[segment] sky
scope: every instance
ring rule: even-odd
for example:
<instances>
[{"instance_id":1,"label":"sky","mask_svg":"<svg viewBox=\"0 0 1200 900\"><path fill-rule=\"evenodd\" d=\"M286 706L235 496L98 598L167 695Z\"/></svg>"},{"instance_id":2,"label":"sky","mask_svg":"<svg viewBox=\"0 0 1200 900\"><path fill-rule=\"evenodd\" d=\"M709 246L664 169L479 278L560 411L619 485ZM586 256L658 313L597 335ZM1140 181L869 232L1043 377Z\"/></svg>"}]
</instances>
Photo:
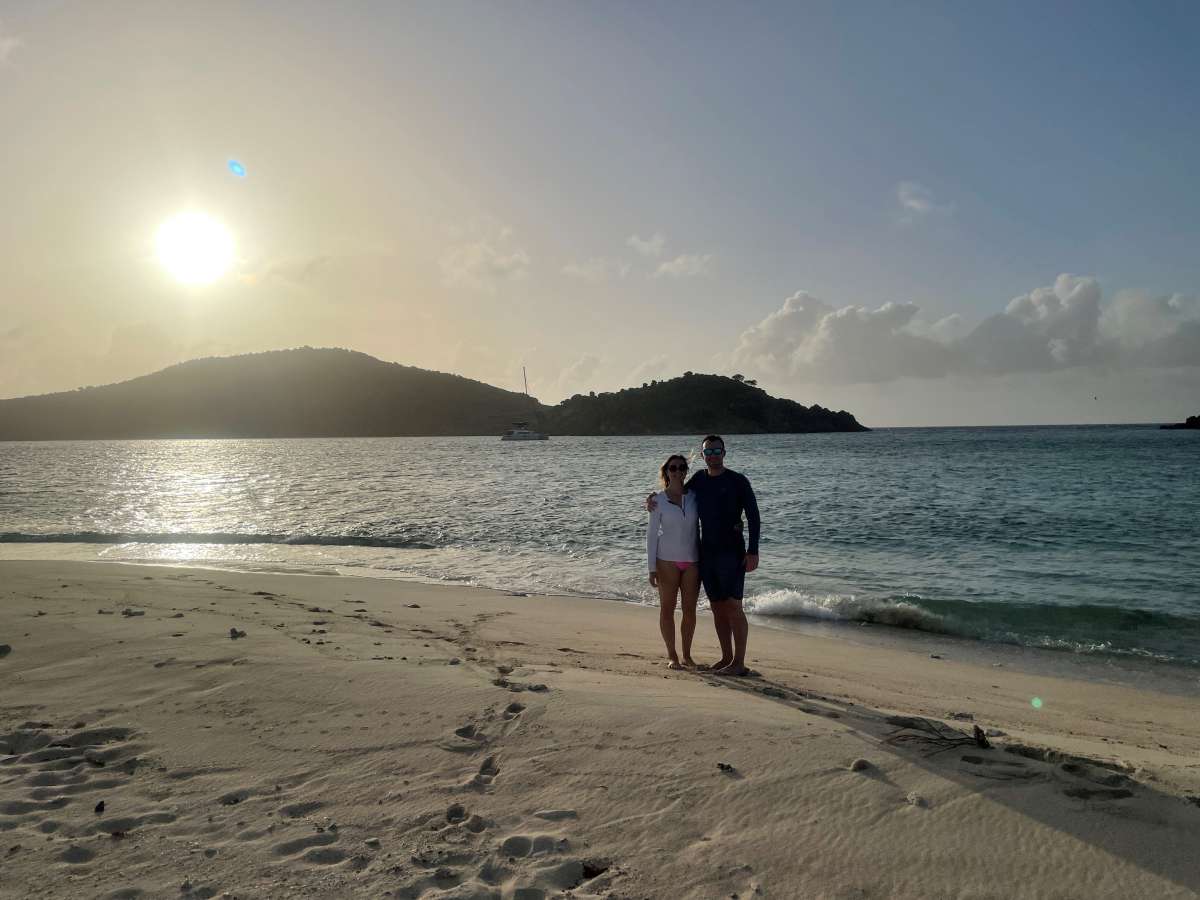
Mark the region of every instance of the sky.
<instances>
[{"instance_id":1,"label":"sky","mask_svg":"<svg viewBox=\"0 0 1200 900\"><path fill-rule=\"evenodd\" d=\"M549 404L578 392L613 390L691 371L745 374L775 395L852 412L868 426L1177 421L1200 411L1200 12L1196 3L961 3L319 2L0 2L0 398L127 380L185 359L303 346L338 346L519 390L525 365L531 393ZM162 224L183 211L201 212L226 229L234 245L229 269L209 284L185 284L164 263L155 240Z\"/></svg>"}]
</instances>

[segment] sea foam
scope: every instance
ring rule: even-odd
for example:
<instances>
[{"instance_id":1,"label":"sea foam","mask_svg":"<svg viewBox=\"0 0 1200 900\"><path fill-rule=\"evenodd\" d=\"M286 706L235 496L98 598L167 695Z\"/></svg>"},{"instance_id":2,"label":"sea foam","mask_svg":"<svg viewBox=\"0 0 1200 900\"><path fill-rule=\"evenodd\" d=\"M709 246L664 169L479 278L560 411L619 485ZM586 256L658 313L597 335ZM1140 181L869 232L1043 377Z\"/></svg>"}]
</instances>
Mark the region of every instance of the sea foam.
<instances>
[{"instance_id":1,"label":"sea foam","mask_svg":"<svg viewBox=\"0 0 1200 900\"><path fill-rule=\"evenodd\" d=\"M757 615L777 617L795 617L834 621L864 622L939 633L955 633L955 630L945 618L922 607L910 600L878 599L836 594L818 595L789 590L778 590L747 598L743 603L746 612Z\"/></svg>"}]
</instances>

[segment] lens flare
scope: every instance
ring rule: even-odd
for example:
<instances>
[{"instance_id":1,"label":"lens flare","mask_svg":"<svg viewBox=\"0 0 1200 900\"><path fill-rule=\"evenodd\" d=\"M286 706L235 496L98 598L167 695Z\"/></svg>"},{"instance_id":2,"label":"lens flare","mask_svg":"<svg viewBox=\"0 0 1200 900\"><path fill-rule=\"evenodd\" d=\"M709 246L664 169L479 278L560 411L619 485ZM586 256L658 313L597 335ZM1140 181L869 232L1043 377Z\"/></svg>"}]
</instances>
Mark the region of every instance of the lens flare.
<instances>
[{"instance_id":1,"label":"lens flare","mask_svg":"<svg viewBox=\"0 0 1200 900\"><path fill-rule=\"evenodd\" d=\"M1034 697L1031 701L1031 706L1036 709L1041 709L1043 705L1043 700L1039 697Z\"/></svg>"},{"instance_id":2,"label":"lens flare","mask_svg":"<svg viewBox=\"0 0 1200 900\"><path fill-rule=\"evenodd\" d=\"M243 164L236 160L232 159L228 161L228 167L232 174L239 177L246 177L246 170Z\"/></svg>"}]
</instances>

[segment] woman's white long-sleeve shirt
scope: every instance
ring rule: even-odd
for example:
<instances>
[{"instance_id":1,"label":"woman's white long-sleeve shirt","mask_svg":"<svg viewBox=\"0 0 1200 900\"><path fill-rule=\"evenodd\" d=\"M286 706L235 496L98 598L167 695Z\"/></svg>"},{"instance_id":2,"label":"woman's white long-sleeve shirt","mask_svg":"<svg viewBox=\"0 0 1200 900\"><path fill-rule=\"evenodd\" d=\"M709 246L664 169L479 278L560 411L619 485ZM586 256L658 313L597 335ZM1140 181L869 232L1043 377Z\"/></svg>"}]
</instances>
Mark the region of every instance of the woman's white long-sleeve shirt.
<instances>
[{"instance_id":1,"label":"woman's white long-sleeve shirt","mask_svg":"<svg viewBox=\"0 0 1200 900\"><path fill-rule=\"evenodd\" d=\"M656 507L650 514L647 538L647 552L649 571L656 572L656 562L658 558L679 562L694 562L698 560L698 509L695 493L684 492L681 506L672 503L664 490L655 495Z\"/></svg>"}]
</instances>

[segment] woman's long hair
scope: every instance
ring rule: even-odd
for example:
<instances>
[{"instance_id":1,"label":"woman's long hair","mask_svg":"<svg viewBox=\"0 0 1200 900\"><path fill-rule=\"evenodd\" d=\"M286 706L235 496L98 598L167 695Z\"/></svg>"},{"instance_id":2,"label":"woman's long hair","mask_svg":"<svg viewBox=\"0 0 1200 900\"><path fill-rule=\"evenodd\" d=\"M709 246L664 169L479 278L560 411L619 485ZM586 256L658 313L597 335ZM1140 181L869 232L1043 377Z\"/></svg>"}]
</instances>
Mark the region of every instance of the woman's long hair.
<instances>
[{"instance_id":1,"label":"woman's long hair","mask_svg":"<svg viewBox=\"0 0 1200 900\"><path fill-rule=\"evenodd\" d=\"M659 469L659 483L664 490L669 486L668 466L672 462L677 460L687 466L689 461L683 456L679 454L672 454L666 460Z\"/></svg>"}]
</instances>

